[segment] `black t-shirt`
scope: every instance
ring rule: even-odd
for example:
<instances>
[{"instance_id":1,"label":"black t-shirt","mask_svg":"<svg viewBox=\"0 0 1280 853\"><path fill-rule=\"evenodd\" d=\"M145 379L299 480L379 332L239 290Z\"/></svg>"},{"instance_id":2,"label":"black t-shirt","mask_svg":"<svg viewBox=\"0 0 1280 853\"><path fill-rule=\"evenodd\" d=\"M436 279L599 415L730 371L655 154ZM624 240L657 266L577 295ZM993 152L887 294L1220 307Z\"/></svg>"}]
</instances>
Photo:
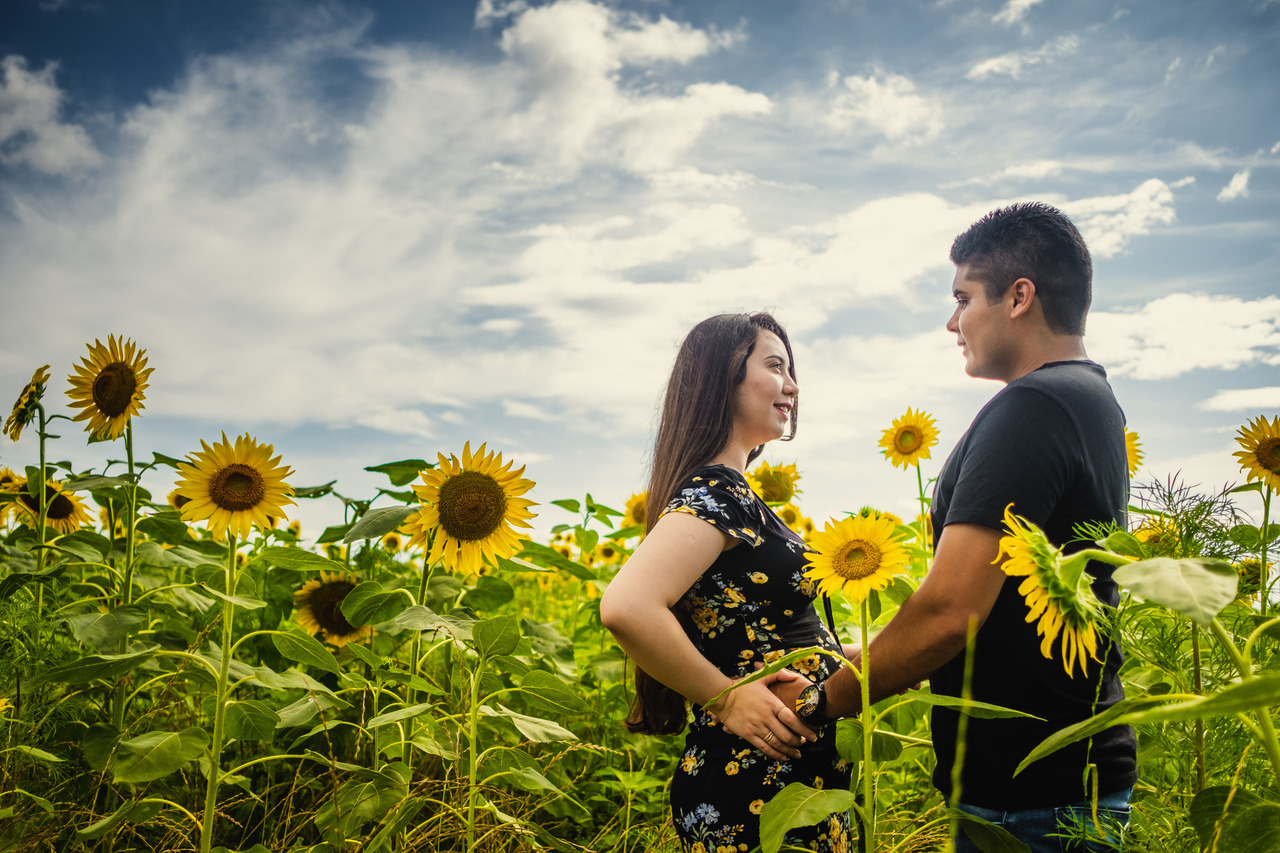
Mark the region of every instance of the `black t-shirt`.
<instances>
[{"instance_id":1,"label":"black t-shirt","mask_svg":"<svg viewBox=\"0 0 1280 853\"><path fill-rule=\"evenodd\" d=\"M1008 384L982 409L941 469L931 507L936 541L947 524L969 523L1003 531L1004 507L1039 526L1053 543L1070 553L1092 544L1074 540L1073 527L1080 522L1125 521L1128 487L1123 415L1100 365L1086 361L1051 362ZM1038 808L1073 803L1090 795L1084 783L1087 762L1098 766L1101 795L1131 787L1136 779L1136 741L1130 726L1114 727L1035 762L1014 779L1013 770L1038 743L1058 729L1093 715L1124 698L1117 672L1124 657L1117 642L1106 649L1105 668L1090 660L1088 678L1076 667L1072 678L1063 669L1060 642L1055 642L1053 659L1042 657L1035 623L1024 620L1029 610L1017 590L1022 578L1007 578L988 617L976 637L972 690L973 699L1021 710L1046 719L1046 723L1025 718L969 719L965 761L961 778L961 800L992 809ZM952 709L935 708L931 719L937 763L933 782L945 795L950 793L959 715ZM961 696L965 655L961 653L929 677L934 693ZM1094 594L1113 607L1119 600L1109 565L1090 562Z\"/></svg>"}]
</instances>

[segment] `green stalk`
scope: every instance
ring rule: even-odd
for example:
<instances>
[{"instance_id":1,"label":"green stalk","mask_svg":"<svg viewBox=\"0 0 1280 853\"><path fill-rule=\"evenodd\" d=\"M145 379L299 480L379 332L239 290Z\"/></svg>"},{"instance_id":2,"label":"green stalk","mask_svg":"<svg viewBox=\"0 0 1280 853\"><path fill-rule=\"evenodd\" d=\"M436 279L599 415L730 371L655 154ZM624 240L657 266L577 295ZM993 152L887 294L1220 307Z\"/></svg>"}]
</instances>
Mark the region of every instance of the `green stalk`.
<instances>
[{"instance_id":1,"label":"green stalk","mask_svg":"<svg viewBox=\"0 0 1280 853\"><path fill-rule=\"evenodd\" d=\"M476 850L475 823L476 802L478 794L478 785L477 781L479 753L478 744L479 693L481 669L483 665L482 659L470 676L470 700L468 730L469 746L468 795L466 827L467 851L472 853Z\"/></svg>"},{"instance_id":2,"label":"green stalk","mask_svg":"<svg viewBox=\"0 0 1280 853\"><path fill-rule=\"evenodd\" d=\"M861 632L861 675L860 682L862 709L864 824L865 829L864 840L866 853L874 853L875 842L876 805L873 780L874 764L872 757L872 743L875 724L875 716L870 703L869 678L868 629L870 620L868 599L864 598L861 604L860 626Z\"/></svg>"},{"instance_id":3,"label":"green stalk","mask_svg":"<svg viewBox=\"0 0 1280 853\"><path fill-rule=\"evenodd\" d=\"M39 503L37 567L37 576L43 576L43 572L46 555L45 547L48 504L46 480L46 421L44 407L40 404L36 404L38 419L39 469ZM40 618L43 612L43 597L44 583L37 583L36 617L37 646L39 642Z\"/></svg>"},{"instance_id":4,"label":"green stalk","mask_svg":"<svg viewBox=\"0 0 1280 853\"><path fill-rule=\"evenodd\" d=\"M1275 728L1268 709L1264 707L1256 710L1261 738L1261 743L1267 753L1277 780L1280 780L1280 743L1277 739ZM1248 682L1255 678L1251 665L1235 646L1229 634L1215 616L1210 625L1211 629L1231 658L1241 677L1242 682Z\"/></svg>"},{"instance_id":5,"label":"green stalk","mask_svg":"<svg viewBox=\"0 0 1280 853\"><path fill-rule=\"evenodd\" d=\"M125 444L129 477L130 481L126 528L126 561L120 597L120 606L131 604L133 600L133 581L137 495L137 488L132 437L132 427L130 422L125 429ZM125 698L123 686L113 698L112 707L113 723L118 732L124 729ZM126 652L127 638L123 635L119 638L117 652L122 653Z\"/></svg>"},{"instance_id":6,"label":"green stalk","mask_svg":"<svg viewBox=\"0 0 1280 853\"><path fill-rule=\"evenodd\" d=\"M224 600L222 610L222 641L214 718L214 730L209 752L209 774L207 782L204 816L201 826L201 853L207 853L211 850L218 790L222 775L220 757L224 735L225 707L229 692L229 673L233 636L234 606L230 601ZM236 588L236 536L229 535L225 590L232 596Z\"/></svg>"},{"instance_id":7,"label":"green stalk","mask_svg":"<svg viewBox=\"0 0 1280 853\"><path fill-rule=\"evenodd\" d=\"M1264 503L1260 542L1260 586L1262 600L1260 605L1264 613L1269 605L1270 593L1267 577L1267 563L1269 520L1269 511L1272 493L1270 486L1264 485L1263 490L1263 499Z\"/></svg>"},{"instance_id":8,"label":"green stalk","mask_svg":"<svg viewBox=\"0 0 1280 853\"><path fill-rule=\"evenodd\" d=\"M1205 738L1204 723L1202 718L1196 718L1194 728L1196 781L1196 793L1204 789L1206 780L1205 747ZM1198 628L1194 622L1189 624L1191 629L1194 692L1203 695L1203 680L1202 659Z\"/></svg>"}]
</instances>

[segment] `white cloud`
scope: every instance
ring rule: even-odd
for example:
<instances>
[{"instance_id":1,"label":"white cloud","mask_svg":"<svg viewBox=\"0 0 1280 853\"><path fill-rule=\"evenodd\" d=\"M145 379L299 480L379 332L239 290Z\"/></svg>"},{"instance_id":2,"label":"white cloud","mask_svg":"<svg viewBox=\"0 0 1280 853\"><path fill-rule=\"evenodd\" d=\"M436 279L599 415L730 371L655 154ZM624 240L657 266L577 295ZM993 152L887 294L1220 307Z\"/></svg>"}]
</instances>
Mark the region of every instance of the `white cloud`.
<instances>
[{"instance_id":1,"label":"white cloud","mask_svg":"<svg viewBox=\"0 0 1280 853\"><path fill-rule=\"evenodd\" d=\"M1170 184L1169 185L1171 189L1178 189L1192 185L1196 182L1196 178L1193 176L1187 176L1177 180Z\"/></svg>"},{"instance_id":2,"label":"white cloud","mask_svg":"<svg viewBox=\"0 0 1280 853\"><path fill-rule=\"evenodd\" d=\"M970 68L966 75L970 79L978 80L995 75L1006 75L1018 80L1025 69L1039 65L1051 63L1058 59L1075 53L1080 45L1079 37L1072 35L1057 37L1036 50L1012 52L978 62Z\"/></svg>"},{"instance_id":3,"label":"white cloud","mask_svg":"<svg viewBox=\"0 0 1280 853\"><path fill-rule=\"evenodd\" d=\"M1224 390L1198 404L1196 408L1209 411L1223 411L1228 412L1250 410L1280 410L1280 385L1254 388Z\"/></svg>"},{"instance_id":4,"label":"white cloud","mask_svg":"<svg viewBox=\"0 0 1280 853\"><path fill-rule=\"evenodd\" d=\"M1280 153L1280 141L1276 142L1271 148L1269 153L1274 154ZM1280 2L1280 0L1275 1Z\"/></svg>"},{"instance_id":5,"label":"white cloud","mask_svg":"<svg viewBox=\"0 0 1280 853\"><path fill-rule=\"evenodd\" d=\"M1217 201L1224 203L1238 198L1249 197L1248 184L1251 170L1247 168L1234 174L1229 182L1216 196Z\"/></svg>"},{"instance_id":6,"label":"white cloud","mask_svg":"<svg viewBox=\"0 0 1280 853\"><path fill-rule=\"evenodd\" d=\"M0 61L3 78L0 82L0 163L8 165L24 165L47 174L66 174L99 165L101 158L88 134L81 126L61 121L64 96L55 81L57 63L49 63L38 72L29 71L25 60L22 56L10 55Z\"/></svg>"},{"instance_id":7,"label":"white cloud","mask_svg":"<svg viewBox=\"0 0 1280 853\"><path fill-rule=\"evenodd\" d=\"M1177 292L1156 300L1132 312L1093 312L1089 315L1087 342L1091 355L1117 374L1144 380L1170 379L1198 369L1229 370L1255 364L1280 365L1280 297L1271 296L1255 300Z\"/></svg>"},{"instance_id":8,"label":"white cloud","mask_svg":"<svg viewBox=\"0 0 1280 853\"><path fill-rule=\"evenodd\" d=\"M1128 194L1084 199L1063 204L1062 209L1072 217L1084 236L1092 254L1096 257L1111 257L1123 251L1132 237L1147 234L1153 225L1172 223L1176 217L1171 188L1162 181L1154 178L1144 182Z\"/></svg>"},{"instance_id":9,"label":"white cloud","mask_svg":"<svg viewBox=\"0 0 1280 853\"><path fill-rule=\"evenodd\" d=\"M1039 4L1043 0L1007 0L1004 7L992 17L992 21L1007 26L1011 26L1021 21L1032 7Z\"/></svg>"},{"instance_id":10,"label":"white cloud","mask_svg":"<svg viewBox=\"0 0 1280 853\"><path fill-rule=\"evenodd\" d=\"M942 104L936 99L919 93L910 78L896 74L876 71L867 76L846 76L838 83L841 89L831 100L824 120L833 129L884 135L890 142L920 143L935 139L944 127Z\"/></svg>"}]
</instances>

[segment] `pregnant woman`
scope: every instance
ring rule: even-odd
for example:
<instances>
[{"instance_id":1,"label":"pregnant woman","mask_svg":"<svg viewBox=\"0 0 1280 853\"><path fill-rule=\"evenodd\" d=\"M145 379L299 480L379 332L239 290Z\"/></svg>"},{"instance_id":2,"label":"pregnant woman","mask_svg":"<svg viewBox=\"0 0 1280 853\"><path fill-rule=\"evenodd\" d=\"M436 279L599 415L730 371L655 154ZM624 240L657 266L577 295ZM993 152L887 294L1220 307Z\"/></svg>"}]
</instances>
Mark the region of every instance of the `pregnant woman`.
<instances>
[{"instance_id":1,"label":"pregnant woman","mask_svg":"<svg viewBox=\"0 0 1280 853\"><path fill-rule=\"evenodd\" d=\"M757 666L797 648L820 646L839 652L841 645L816 615L813 583L803 578L806 546L750 489L743 474L768 441L794 437L798 388L789 340L781 326L768 314L714 316L693 327L681 346L667 388L654 451L648 497L649 512L647 535L607 589L601 601L601 618L636 665L636 696L627 726L637 733L677 733L687 724L686 699L695 711L671 788L672 818L685 851L751 850L759 844L759 816L765 802L789 783L800 782L816 788L848 787L850 774L836 754L833 725L815 735L769 690L765 679L725 692ZM788 833L786 841L811 849L841 853L850 849L848 812ZM817 683L830 675L825 656L809 659L806 674Z\"/></svg>"}]
</instances>

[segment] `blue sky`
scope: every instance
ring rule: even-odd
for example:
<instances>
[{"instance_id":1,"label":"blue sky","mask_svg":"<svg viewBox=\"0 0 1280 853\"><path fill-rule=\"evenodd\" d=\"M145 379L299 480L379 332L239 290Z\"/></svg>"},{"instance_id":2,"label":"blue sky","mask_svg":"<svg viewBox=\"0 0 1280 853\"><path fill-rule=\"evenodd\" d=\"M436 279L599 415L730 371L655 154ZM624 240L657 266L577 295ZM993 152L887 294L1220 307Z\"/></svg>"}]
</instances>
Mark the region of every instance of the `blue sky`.
<instances>
[{"instance_id":1,"label":"blue sky","mask_svg":"<svg viewBox=\"0 0 1280 853\"><path fill-rule=\"evenodd\" d=\"M693 323L716 312L772 309L792 333L804 405L797 441L770 447L765 458L800 465L803 508L818 520L867 503L908 513L915 480L879 456L879 433L909 406L932 412L942 433L929 476L997 385L967 378L950 334L950 239L989 209L1015 200L1046 199L1073 215L1095 252L1095 298L1085 347L1105 367L1148 457L1138 480L1173 475L1213 488L1240 479L1232 434L1248 417L1280 413L1280 72L1280 2L989 0L650 2L102 2L11 0L0 7L0 273L5 334L0 343L0 392L14 396L38 365L52 363L51 411L65 411L65 377L90 340L123 333L148 350L155 371L135 437L139 452L182 456L226 430L273 443L301 486L337 479L342 494L365 499L386 482L363 467L482 442L527 466L539 502L590 493L617 508L642 485L657 402L678 341ZM88 445L66 424L51 455L86 469L123 456L123 446ZM342 517L332 497L298 508L309 534ZM32 436L0 447L0 465L32 465L37 452ZM544 506L539 529L569 517ZM170 481L147 482L162 497Z\"/></svg>"}]
</instances>

